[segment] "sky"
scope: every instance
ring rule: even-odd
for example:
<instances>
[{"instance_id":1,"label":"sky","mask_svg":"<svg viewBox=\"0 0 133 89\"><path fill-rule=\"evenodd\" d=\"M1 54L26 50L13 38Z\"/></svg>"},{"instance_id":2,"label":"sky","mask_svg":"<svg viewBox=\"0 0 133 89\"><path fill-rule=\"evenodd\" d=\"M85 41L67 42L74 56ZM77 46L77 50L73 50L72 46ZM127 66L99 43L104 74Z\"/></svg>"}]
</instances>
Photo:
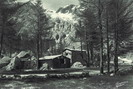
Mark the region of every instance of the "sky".
<instances>
[{"instance_id":1,"label":"sky","mask_svg":"<svg viewBox=\"0 0 133 89\"><path fill-rule=\"evenodd\" d=\"M61 7L72 4L78 5L79 4L78 0L42 0L43 4L44 7L51 10L56 10ZM18 1L25 2L30 0L16 0Z\"/></svg>"}]
</instances>

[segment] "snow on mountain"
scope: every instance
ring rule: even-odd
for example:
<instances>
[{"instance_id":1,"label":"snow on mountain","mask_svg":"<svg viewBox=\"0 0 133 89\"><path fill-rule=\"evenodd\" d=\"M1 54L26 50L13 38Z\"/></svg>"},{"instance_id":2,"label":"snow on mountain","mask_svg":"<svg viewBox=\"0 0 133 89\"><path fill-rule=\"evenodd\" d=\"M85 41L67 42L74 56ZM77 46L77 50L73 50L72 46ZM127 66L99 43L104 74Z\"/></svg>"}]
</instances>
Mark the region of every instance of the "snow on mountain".
<instances>
[{"instance_id":1,"label":"snow on mountain","mask_svg":"<svg viewBox=\"0 0 133 89\"><path fill-rule=\"evenodd\" d=\"M28 0L17 0L14 2L25 2L23 3L30 1Z\"/></svg>"},{"instance_id":2,"label":"snow on mountain","mask_svg":"<svg viewBox=\"0 0 133 89\"><path fill-rule=\"evenodd\" d=\"M67 5L58 9L56 12L59 13L59 12L64 13L70 13L74 14L76 12L77 8L77 6L72 4L73 5Z\"/></svg>"},{"instance_id":3,"label":"snow on mountain","mask_svg":"<svg viewBox=\"0 0 133 89\"><path fill-rule=\"evenodd\" d=\"M73 15L70 13L62 14L64 13L54 13L50 16L55 19L58 18L59 18L65 21L73 21Z\"/></svg>"},{"instance_id":4,"label":"snow on mountain","mask_svg":"<svg viewBox=\"0 0 133 89\"><path fill-rule=\"evenodd\" d=\"M70 4L72 5L67 5L63 7L60 7L57 11L53 11L47 10L47 12L45 13L49 14L52 19L57 19L57 18L61 20L73 22L71 23L77 23L77 19L78 21L80 19L79 15L80 16L85 9L86 8L79 6L81 5L76 5Z\"/></svg>"},{"instance_id":5,"label":"snow on mountain","mask_svg":"<svg viewBox=\"0 0 133 89\"><path fill-rule=\"evenodd\" d=\"M67 5L58 9L56 12L58 13L62 13L67 14L65 13L70 13L74 15L78 15L82 13L82 10L83 12L85 8L79 5L75 5L71 4L72 5Z\"/></svg>"}]
</instances>

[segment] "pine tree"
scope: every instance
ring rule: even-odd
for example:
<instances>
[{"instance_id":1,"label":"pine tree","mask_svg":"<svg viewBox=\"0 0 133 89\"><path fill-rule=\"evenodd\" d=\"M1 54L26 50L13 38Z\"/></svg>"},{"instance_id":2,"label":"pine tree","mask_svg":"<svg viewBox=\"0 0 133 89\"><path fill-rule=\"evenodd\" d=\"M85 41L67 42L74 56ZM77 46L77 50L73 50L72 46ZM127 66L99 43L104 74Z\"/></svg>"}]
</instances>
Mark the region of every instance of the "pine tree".
<instances>
[{"instance_id":1,"label":"pine tree","mask_svg":"<svg viewBox=\"0 0 133 89\"><path fill-rule=\"evenodd\" d=\"M41 0L37 0L37 2L35 6L36 6L35 9L36 7L37 15L36 13L37 19L37 27L36 40L37 44L36 42L37 46L37 57L38 61L39 59L42 55L42 44L43 38L42 40L43 36L45 40L48 34L48 31L47 30L51 27L47 26L48 24L48 19L46 15L45 13L44 15L45 10L43 9Z\"/></svg>"},{"instance_id":2,"label":"pine tree","mask_svg":"<svg viewBox=\"0 0 133 89\"><path fill-rule=\"evenodd\" d=\"M111 31L110 31L113 37L114 43L114 55L113 53L114 57L114 61L115 67L114 65L115 74L118 70L118 56L121 55L120 51L121 47L120 49L121 42L125 41L125 40L129 39L129 38L132 34L132 28L131 30L132 24L132 19L130 19L131 15L131 12L129 8L133 3L131 0L131 2L120 0L110 0L108 10L109 12L110 10L109 15L110 23L109 23Z\"/></svg>"},{"instance_id":3,"label":"pine tree","mask_svg":"<svg viewBox=\"0 0 133 89\"><path fill-rule=\"evenodd\" d=\"M79 31L80 35L80 37L84 38L84 42L86 43L86 47L88 55L88 67L90 64L94 64L92 63L96 60L94 60L94 56L97 54L94 53L94 49L98 47L96 46L98 46L100 42L98 41L100 40L99 33L100 31L97 29L98 25L96 17L95 8L94 10L93 5L91 5L89 1L85 0L80 0L80 4L84 9L84 10L80 16L82 20L83 26Z\"/></svg>"},{"instance_id":4,"label":"pine tree","mask_svg":"<svg viewBox=\"0 0 133 89\"><path fill-rule=\"evenodd\" d=\"M5 35L5 31L6 31L8 27L6 23L8 22L9 15L13 12L11 11L10 11L14 6L14 0L8 0L10 1L5 0L1 0L0 5L0 23L1 27L0 32L1 30L0 34L1 32L0 37L0 56L1 56L4 44L4 39L6 36Z\"/></svg>"}]
</instances>

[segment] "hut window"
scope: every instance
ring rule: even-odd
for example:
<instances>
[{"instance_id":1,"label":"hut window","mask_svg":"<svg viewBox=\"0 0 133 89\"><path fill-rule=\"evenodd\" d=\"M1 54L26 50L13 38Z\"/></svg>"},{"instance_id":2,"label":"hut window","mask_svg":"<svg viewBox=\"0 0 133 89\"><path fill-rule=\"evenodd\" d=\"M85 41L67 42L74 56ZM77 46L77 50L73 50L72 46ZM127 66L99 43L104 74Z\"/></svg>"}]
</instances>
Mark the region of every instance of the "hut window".
<instances>
[{"instance_id":1,"label":"hut window","mask_svg":"<svg viewBox=\"0 0 133 89\"><path fill-rule=\"evenodd\" d=\"M65 53L66 57L68 54L69 53Z\"/></svg>"},{"instance_id":2,"label":"hut window","mask_svg":"<svg viewBox=\"0 0 133 89\"><path fill-rule=\"evenodd\" d=\"M66 59L64 59L64 64L66 64Z\"/></svg>"},{"instance_id":3,"label":"hut window","mask_svg":"<svg viewBox=\"0 0 133 89\"><path fill-rule=\"evenodd\" d=\"M59 35L57 33L56 38L57 41L59 39Z\"/></svg>"}]
</instances>

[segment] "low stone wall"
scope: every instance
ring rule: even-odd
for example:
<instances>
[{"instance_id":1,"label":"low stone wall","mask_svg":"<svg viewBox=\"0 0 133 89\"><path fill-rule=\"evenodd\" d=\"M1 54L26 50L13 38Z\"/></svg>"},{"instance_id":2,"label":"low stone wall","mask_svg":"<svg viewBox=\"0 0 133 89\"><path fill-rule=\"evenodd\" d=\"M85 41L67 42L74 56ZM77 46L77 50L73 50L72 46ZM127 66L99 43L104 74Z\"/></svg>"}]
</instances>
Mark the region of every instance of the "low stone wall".
<instances>
[{"instance_id":1,"label":"low stone wall","mask_svg":"<svg viewBox=\"0 0 133 89\"><path fill-rule=\"evenodd\" d=\"M85 77L89 77L89 73L81 72L71 72L69 73L55 74L54 73L50 74L23 74L25 75L17 74L11 75L7 74L9 75L3 74L0 75L0 79L8 79L21 80L34 79L41 79L54 78L74 78Z\"/></svg>"}]
</instances>

